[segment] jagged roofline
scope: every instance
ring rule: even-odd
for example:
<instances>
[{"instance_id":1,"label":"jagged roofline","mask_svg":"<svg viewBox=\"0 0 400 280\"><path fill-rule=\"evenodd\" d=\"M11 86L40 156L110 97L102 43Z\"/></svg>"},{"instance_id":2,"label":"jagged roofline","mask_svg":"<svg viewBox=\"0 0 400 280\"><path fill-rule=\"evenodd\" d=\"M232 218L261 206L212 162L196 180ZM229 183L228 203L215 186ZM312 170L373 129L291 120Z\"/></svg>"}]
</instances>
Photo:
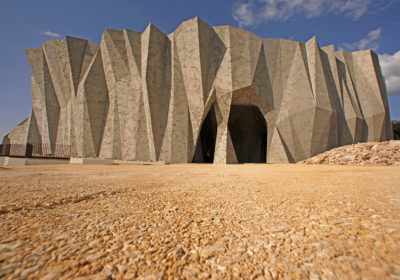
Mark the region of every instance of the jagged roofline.
<instances>
[{"instance_id":1,"label":"jagged roofline","mask_svg":"<svg viewBox=\"0 0 400 280\"><path fill-rule=\"evenodd\" d=\"M333 45L320 48L315 36L305 43L284 39L263 39L248 31L230 26L211 26L196 17L183 22L168 36L150 23L143 32L105 29L99 45L87 40L67 36L66 40L54 39L44 42L42 47L27 50L26 53L34 75L31 79L32 93L32 112L27 122L15 128L9 135L10 143L41 143L71 145L72 156L148 160L162 160L174 162L191 162L208 112L212 109L218 124L214 157L214 163L237 163L237 147L228 127L232 105L253 105L258 107L267 125L267 163L295 162L338 146L365 141L379 141L391 139L391 134L386 90L376 54L369 50L353 52L335 51Z\"/></svg>"},{"instance_id":2,"label":"jagged roofline","mask_svg":"<svg viewBox=\"0 0 400 280\"><path fill-rule=\"evenodd\" d=\"M263 38L257 35L250 31L229 25L217 25L211 27L221 27L237 29L238 30L249 33L261 39L282 40L299 43L304 44L306 43L304 42L296 41L284 38ZM197 16L182 22L175 30L170 33L166 34L159 29L156 25L151 22L147 25L145 29L141 32L139 33L143 34L143 32L151 26L155 27L156 28L165 35L169 36L173 35L176 30L185 23L194 19L197 19L202 21L206 23L205 21L200 18L200 17ZM368 51L376 55L374 51L370 49L355 51L351 52L342 49L335 52L336 53L343 52L348 53L352 53L363 52ZM66 38L72 38L77 39L86 40L94 44L99 45L87 39L66 35ZM54 38L46 41L45 42L56 40L59 40L66 41L66 40L58 38ZM121 31L117 29L105 29L103 33L103 35L105 31ZM121 29L124 30L139 32L128 28ZM334 48L334 44L324 46L320 49L327 47L333 46ZM315 36L311 37L307 42L317 37ZM31 48L34 49L36 48Z\"/></svg>"}]
</instances>

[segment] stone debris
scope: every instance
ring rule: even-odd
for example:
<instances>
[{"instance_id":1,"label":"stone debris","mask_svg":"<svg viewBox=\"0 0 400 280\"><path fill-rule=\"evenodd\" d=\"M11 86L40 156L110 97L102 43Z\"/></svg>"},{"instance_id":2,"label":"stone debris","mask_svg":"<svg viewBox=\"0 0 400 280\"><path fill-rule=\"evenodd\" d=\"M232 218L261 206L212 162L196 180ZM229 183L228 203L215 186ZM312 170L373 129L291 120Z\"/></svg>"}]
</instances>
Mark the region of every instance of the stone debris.
<instances>
[{"instance_id":1,"label":"stone debris","mask_svg":"<svg viewBox=\"0 0 400 280\"><path fill-rule=\"evenodd\" d=\"M207 279L400 279L400 166L278 165L247 164L243 165L121 165L49 166L24 166L0 171L0 204L4 211L0 215L0 279L6 279Z\"/></svg>"},{"instance_id":2,"label":"stone debris","mask_svg":"<svg viewBox=\"0 0 400 280\"><path fill-rule=\"evenodd\" d=\"M380 142L371 142L354 144L336 148L300 162L298 163L313 164L339 164L343 165L348 164L359 164L363 165L367 164L380 165L400 165L400 140L390 140L392 141Z\"/></svg>"}]
</instances>

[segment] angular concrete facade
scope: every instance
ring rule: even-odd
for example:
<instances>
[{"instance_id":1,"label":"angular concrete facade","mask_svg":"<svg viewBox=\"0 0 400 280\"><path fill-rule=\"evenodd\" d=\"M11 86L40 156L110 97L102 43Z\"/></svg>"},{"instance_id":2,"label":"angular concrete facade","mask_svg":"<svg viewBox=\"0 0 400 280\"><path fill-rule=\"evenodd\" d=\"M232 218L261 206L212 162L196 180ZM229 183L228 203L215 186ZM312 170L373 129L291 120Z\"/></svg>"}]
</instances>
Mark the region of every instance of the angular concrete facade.
<instances>
[{"instance_id":1,"label":"angular concrete facade","mask_svg":"<svg viewBox=\"0 0 400 280\"><path fill-rule=\"evenodd\" d=\"M179 162L208 162L221 163L254 162L283 163L300 161L335 147L360 142L390 140L392 135L386 90L377 55L370 50L354 52L334 51L334 46L320 47L315 37L304 43L281 39L263 39L247 31L229 26L211 26L196 17L182 23L173 33L166 35L150 23L143 33L127 30L105 30L99 46L86 40L69 37L65 40L53 39L44 43L42 47L25 51L34 75L31 79L32 95L32 111L30 117L3 138L5 144L43 143L70 145L72 157Z\"/></svg>"}]
</instances>

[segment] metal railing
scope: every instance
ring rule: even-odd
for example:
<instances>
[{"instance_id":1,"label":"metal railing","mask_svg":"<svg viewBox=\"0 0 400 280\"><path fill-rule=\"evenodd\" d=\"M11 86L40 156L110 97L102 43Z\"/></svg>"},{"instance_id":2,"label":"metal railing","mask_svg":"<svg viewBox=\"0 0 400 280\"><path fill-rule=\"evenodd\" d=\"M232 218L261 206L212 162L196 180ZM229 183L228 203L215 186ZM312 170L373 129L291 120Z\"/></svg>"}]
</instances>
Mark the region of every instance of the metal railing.
<instances>
[{"instance_id":1,"label":"metal railing","mask_svg":"<svg viewBox=\"0 0 400 280\"><path fill-rule=\"evenodd\" d=\"M33 158L64 158L68 159L71 155L71 150L69 145L51 144L44 144L40 143L36 144L32 144L28 143L29 144L4 144L0 145L0 156L22 157Z\"/></svg>"}]
</instances>

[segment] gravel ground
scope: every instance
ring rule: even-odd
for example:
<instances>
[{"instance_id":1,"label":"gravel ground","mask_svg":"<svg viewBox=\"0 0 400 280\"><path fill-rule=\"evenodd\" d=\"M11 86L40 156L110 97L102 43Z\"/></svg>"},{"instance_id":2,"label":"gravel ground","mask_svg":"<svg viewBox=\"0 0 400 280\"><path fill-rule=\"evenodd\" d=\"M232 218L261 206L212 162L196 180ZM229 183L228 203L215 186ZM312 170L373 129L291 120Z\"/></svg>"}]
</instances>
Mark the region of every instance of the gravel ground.
<instances>
[{"instance_id":1,"label":"gravel ground","mask_svg":"<svg viewBox=\"0 0 400 280\"><path fill-rule=\"evenodd\" d=\"M311 164L339 164L346 165L350 164L371 165L400 165L400 140L390 140L392 141L378 142L370 142L354 144L340 147L330 150L300 162L300 164L304 163Z\"/></svg>"},{"instance_id":2,"label":"gravel ground","mask_svg":"<svg viewBox=\"0 0 400 280\"><path fill-rule=\"evenodd\" d=\"M0 279L240 279L400 279L400 166L291 165L205 165L183 164L179 165L82 165L36 166L0 168Z\"/></svg>"}]
</instances>

